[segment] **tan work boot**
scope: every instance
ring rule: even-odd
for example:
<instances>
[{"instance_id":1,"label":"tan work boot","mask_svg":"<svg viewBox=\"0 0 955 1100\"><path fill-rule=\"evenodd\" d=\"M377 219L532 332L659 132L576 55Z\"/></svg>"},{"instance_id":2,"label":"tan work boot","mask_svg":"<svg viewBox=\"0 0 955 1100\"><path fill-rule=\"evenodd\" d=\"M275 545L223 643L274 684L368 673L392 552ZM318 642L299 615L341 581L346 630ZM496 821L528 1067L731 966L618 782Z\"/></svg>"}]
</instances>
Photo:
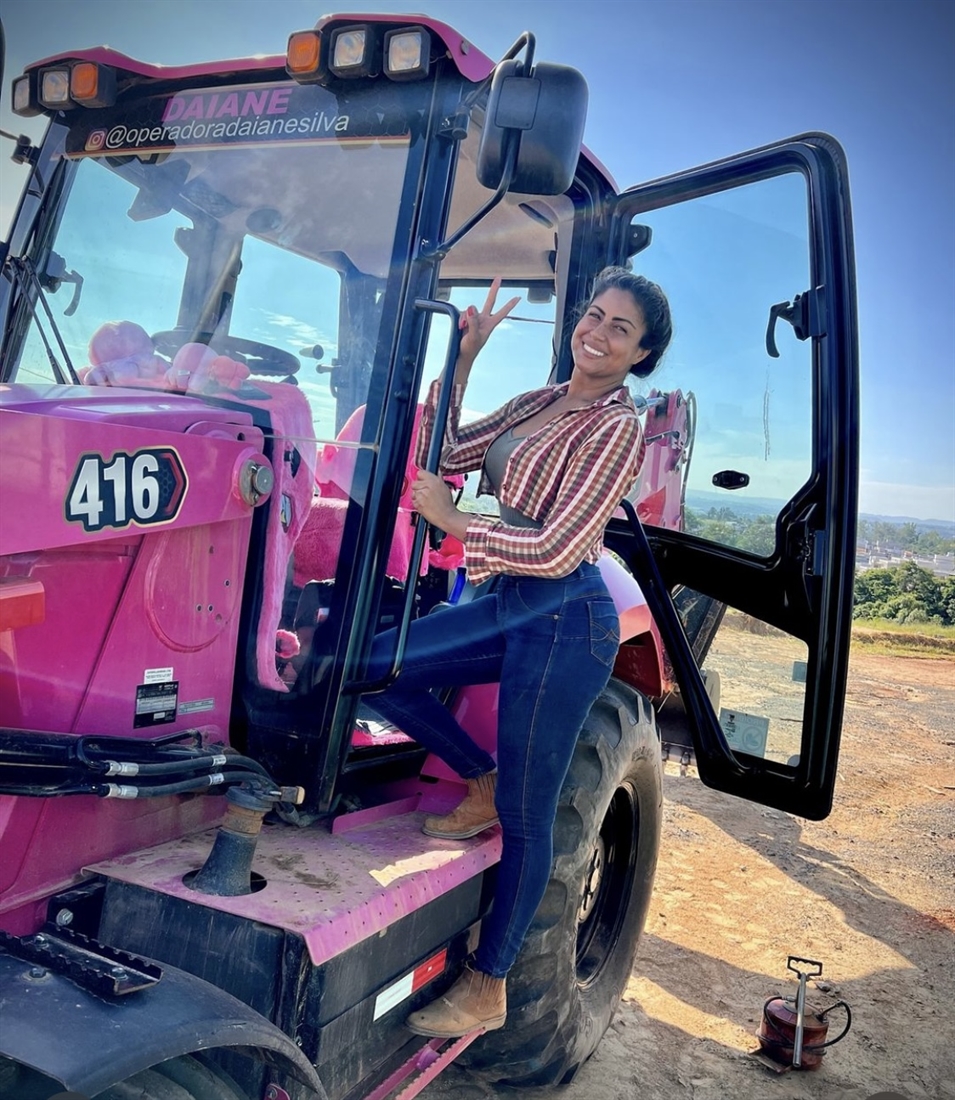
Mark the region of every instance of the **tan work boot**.
<instances>
[{"instance_id":1,"label":"tan work boot","mask_svg":"<svg viewBox=\"0 0 955 1100\"><path fill-rule=\"evenodd\" d=\"M406 1025L411 1031L419 1035L448 1038L461 1036L480 1028L489 1031L503 1027L506 1017L506 994L504 977L497 979L466 966L464 973L445 994L408 1017Z\"/></svg>"},{"instance_id":2,"label":"tan work boot","mask_svg":"<svg viewBox=\"0 0 955 1100\"><path fill-rule=\"evenodd\" d=\"M498 823L498 816L494 801L497 775L496 771L467 780L467 793L463 801L448 815L426 817L422 831L429 836L445 839L464 839L472 837Z\"/></svg>"}]
</instances>

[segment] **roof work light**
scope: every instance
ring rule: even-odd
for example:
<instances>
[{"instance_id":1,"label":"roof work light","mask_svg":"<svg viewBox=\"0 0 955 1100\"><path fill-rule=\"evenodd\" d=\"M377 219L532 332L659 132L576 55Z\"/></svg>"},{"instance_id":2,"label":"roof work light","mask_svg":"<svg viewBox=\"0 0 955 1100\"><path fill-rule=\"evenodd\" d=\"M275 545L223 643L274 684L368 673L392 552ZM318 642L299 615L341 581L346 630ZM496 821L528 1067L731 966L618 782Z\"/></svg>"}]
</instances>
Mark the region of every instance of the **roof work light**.
<instances>
[{"instance_id":1,"label":"roof work light","mask_svg":"<svg viewBox=\"0 0 955 1100\"><path fill-rule=\"evenodd\" d=\"M349 80L365 77L377 77L382 70L390 80L401 81L423 79L430 71L432 37L428 30L421 26L395 27L387 31L379 24L356 24L297 32L289 37L285 69L293 79L300 83L326 83L331 79Z\"/></svg>"},{"instance_id":2,"label":"roof work light","mask_svg":"<svg viewBox=\"0 0 955 1100\"><path fill-rule=\"evenodd\" d=\"M427 76L429 70L431 41L429 32L421 27L413 27L388 31L384 39L384 72L390 78L395 81L421 79Z\"/></svg>"},{"instance_id":3,"label":"roof work light","mask_svg":"<svg viewBox=\"0 0 955 1100\"><path fill-rule=\"evenodd\" d=\"M12 84L12 109L14 113L23 117L33 117L43 112L38 101L36 70L30 70L14 80Z\"/></svg>"},{"instance_id":4,"label":"roof work light","mask_svg":"<svg viewBox=\"0 0 955 1100\"><path fill-rule=\"evenodd\" d=\"M342 78L353 78L375 75L375 38L370 27L362 25L339 28L332 32L329 54L329 69L336 76Z\"/></svg>"},{"instance_id":5,"label":"roof work light","mask_svg":"<svg viewBox=\"0 0 955 1100\"><path fill-rule=\"evenodd\" d=\"M64 110L82 106L89 108L110 107L116 102L117 73L111 68L91 61L78 60L39 70L31 69L13 82L13 111L19 115L30 116L46 111Z\"/></svg>"},{"instance_id":6,"label":"roof work light","mask_svg":"<svg viewBox=\"0 0 955 1100\"><path fill-rule=\"evenodd\" d=\"M69 91L70 85L70 72L68 67L41 70L39 81L39 100L43 107L49 109L56 109L71 106Z\"/></svg>"}]
</instances>

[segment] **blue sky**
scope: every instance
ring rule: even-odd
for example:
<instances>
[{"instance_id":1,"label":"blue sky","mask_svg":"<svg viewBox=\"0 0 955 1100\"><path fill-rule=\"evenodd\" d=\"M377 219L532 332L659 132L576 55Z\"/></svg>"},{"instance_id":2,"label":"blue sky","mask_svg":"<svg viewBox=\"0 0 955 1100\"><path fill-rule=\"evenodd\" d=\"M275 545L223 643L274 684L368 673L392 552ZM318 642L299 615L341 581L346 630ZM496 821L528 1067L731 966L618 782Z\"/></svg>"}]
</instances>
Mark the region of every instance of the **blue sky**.
<instances>
[{"instance_id":1,"label":"blue sky","mask_svg":"<svg viewBox=\"0 0 955 1100\"><path fill-rule=\"evenodd\" d=\"M862 359L861 511L955 521L955 4L950 0L522 0L414 0L407 4L376 0L373 11L420 11L451 23L490 56L500 56L523 29L535 31L539 58L571 64L583 71L591 90L585 141L623 187L805 131L826 130L838 138L848 153L854 210ZM289 32L312 25L329 5L293 0L154 0L149 5L117 0L5 0L2 13L8 43L0 127L39 136L43 120L17 118L9 113L9 81L27 62L64 50L104 43L144 60L174 64L259 53L282 53ZM0 175L0 231L9 221L24 175L4 158Z\"/></svg>"}]
</instances>

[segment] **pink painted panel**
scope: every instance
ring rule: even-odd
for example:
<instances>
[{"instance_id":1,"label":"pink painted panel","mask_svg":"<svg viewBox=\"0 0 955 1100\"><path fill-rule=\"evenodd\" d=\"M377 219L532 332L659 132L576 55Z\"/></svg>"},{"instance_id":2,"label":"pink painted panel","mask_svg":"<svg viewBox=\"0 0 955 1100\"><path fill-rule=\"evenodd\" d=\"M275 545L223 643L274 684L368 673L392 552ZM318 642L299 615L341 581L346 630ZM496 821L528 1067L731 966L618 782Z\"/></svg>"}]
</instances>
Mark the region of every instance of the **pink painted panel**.
<instances>
[{"instance_id":1,"label":"pink painted panel","mask_svg":"<svg viewBox=\"0 0 955 1100\"><path fill-rule=\"evenodd\" d=\"M102 800L92 796L73 796L49 799L0 796L0 928L19 936L36 931L46 918L47 897L78 882L83 866L133 849L149 846L209 827L220 819L225 803L223 798L202 795L135 801Z\"/></svg>"},{"instance_id":2,"label":"pink painted panel","mask_svg":"<svg viewBox=\"0 0 955 1100\"><path fill-rule=\"evenodd\" d=\"M4 633L0 656L0 700L6 723L29 729L150 737L202 725L213 740L227 740L241 601L253 509L238 494L238 471L251 459L263 464L262 435L247 413L217 408L190 397L80 387L16 386L0 387L0 468L3 472L3 507L0 512L0 576L28 577L44 586L44 621ZM120 450L130 456L147 448L175 455L184 475L181 503L166 522L87 531L84 522L66 519L71 482L91 454L109 461ZM146 684L162 681L174 683L176 712L165 706L149 718ZM101 490L107 496L113 483L104 481Z\"/></svg>"},{"instance_id":3,"label":"pink painted panel","mask_svg":"<svg viewBox=\"0 0 955 1100\"><path fill-rule=\"evenodd\" d=\"M163 531L133 542L118 540L31 554L30 575L44 585L46 604L45 622L14 631L11 674L0 683L0 701L11 725L15 709L19 728L90 734L149 737L202 726L212 740L227 741L243 585L251 517L238 520ZM143 685L160 682L175 683L175 717L168 709L149 720Z\"/></svg>"},{"instance_id":4,"label":"pink painted panel","mask_svg":"<svg viewBox=\"0 0 955 1100\"><path fill-rule=\"evenodd\" d=\"M169 66L142 62L107 47L98 47L57 54L28 65L27 69L34 69L72 59L88 60L153 80L188 82L192 79L217 75L230 76L237 74L284 70L286 58L281 54L215 61L182 66ZM445 43L448 55L465 78L476 83L485 79L494 66L495 62L450 26L440 21L420 14L339 13L323 16L315 26L320 29L332 21L344 19L350 22L386 22L391 24L421 25ZM580 152L616 192L617 187L608 170L585 145Z\"/></svg>"},{"instance_id":5,"label":"pink painted panel","mask_svg":"<svg viewBox=\"0 0 955 1100\"><path fill-rule=\"evenodd\" d=\"M180 527L249 517L252 509L238 496L238 475L243 464L251 459L266 463L260 452L262 434L250 427L248 415L215 410L198 401L180 409L174 396L138 398L129 393L118 401L104 400L94 391L77 389L75 401L17 407L18 392L30 387L10 386L0 391L0 467L4 472L4 500L0 515L0 556L115 538L117 529L85 531L82 523L66 519L66 496L76 473L86 455L97 454L108 460L117 452L133 454L146 448L167 449L176 453L188 480L179 510L169 524ZM185 415L193 423L221 420L224 434L231 431L233 439L183 433L180 425ZM233 438L238 432L248 435L249 442ZM125 530L137 530L133 522ZM153 532L162 525L151 524Z\"/></svg>"},{"instance_id":6,"label":"pink painted panel","mask_svg":"<svg viewBox=\"0 0 955 1100\"><path fill-rule=\"evenodd\" d=\"M154 80L175 81L220 74L251 73L285 68L285 53L238 59L221 60L181 66L167 66L139 61L106 46L56 54L31 64L26 68L33 69L72 59L80 59L92 61ZM395 25L419 25L425 27L444 42L451 58L465 77L474 81L482 80L492 68L491 60L446 23L418 14L409 15L372 13L339 13L322 16L315 26L320 29L332 21L346 20L357 23L385 22Z\"/></svg>"},{"instance_id":7,"label":"pink painted panel","mask_svg":"<svg viewBox=\"0 0 955 1100\"><path fill-rule=\"evenodd\" d=\"M216 898L187 888L182 878L202 865L214 839L214 831L89 866L90 871L250 920L258 921L303 936L316 966L388 928L402 918L495 864L500 858L501 839L499 826L467 841L435 840L421 834L422 814L412 813L369 823L336 836L320 825L301 830L282 825L265 825L257 847L252 869L268 882L263 890L243 897Z\"/></svg>"},{"instance_id":8,"label":"pink painted panel","mask_svg":"<svg viewBox=\"0 0 955 1100\"><path fill-rule=\"evenodd\" d=\"M644 426L647 448L634 498L637 503L637 512L642 522L672 530L683 530L683 505L682 496L685 454L692 442L689 438L688 404L681 390L677 390L664 394L652 389L649 399L665 398L665 403L651 408L647 414Z\"/></svg>"},{"instance_id":9,"label":"pink painted panel","mask_svg":"<svg viewBox=\"0 0 955 1100\"><path fill-rule=\"evenodd\" d=\"M187 80L191 78L241 72L251 73L285 68L285 55L257 56L239 59L225 59L182 66L169 66L139 61L111 48L103 46L58 53L27 65L26 71L73 59L90 61L154 80Z\"/></svg>"}]
</instances>

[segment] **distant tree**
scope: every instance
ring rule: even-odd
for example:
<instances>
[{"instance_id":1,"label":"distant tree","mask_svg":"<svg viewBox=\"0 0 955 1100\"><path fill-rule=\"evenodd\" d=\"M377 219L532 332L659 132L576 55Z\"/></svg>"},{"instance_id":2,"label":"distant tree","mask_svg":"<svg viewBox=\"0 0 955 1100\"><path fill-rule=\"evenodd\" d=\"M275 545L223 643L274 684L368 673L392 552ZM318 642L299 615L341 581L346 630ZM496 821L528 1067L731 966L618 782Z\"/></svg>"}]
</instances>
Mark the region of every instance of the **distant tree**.
<instances>
[{"instance_id":1,"label":"distant tree","mask_svg":"<svg viewBox=\"0 0 955 1100\"><path fill-rule=\"evenodd\" d=\"M955 579L949 577L942 581L912 561L888 568L868 570L856 576L854 603L854 619L888 619L903 623L923 623L934 622L947 625L955 624Z\"/></svg>"},{"instance_id":2,"label":"distant tree","mask_svg":"<svg viewBox=\"0 0 955 1100\"><path fill-rule=\"evenodd\" d=\"M900 546L900 540L898 526L881 520L875 521L872 525L872 539L882 547L889 546Z\"/></svg>"},{"instance_id":3,"label":"distant tree","mask_svg":"<svg viewBox=\"0 0 955 1100\"><path fill-rule=\"evenodd\" d=\"M735 544L740 548L764 556L769 556L775 548L776 533L774 516L768 515L760 515L747 524L739 534L738 540Z\"/></svg>"},{"instance_id":4,"label":"distant tree","mask_svg":"<svg viewBox=\"0 0 955 1100\"><path fill-rule=\"evenodd\" d=\"M740 522L740 517L728 507L724 506L718 509L714 507L710 508L707 513L707 519L727 523Z\"/></svg>"},{"instance_id":5,"label":"distant tree","mask_svg":"<svg viewBox=\"0 0 955 1100\"><path fill-rule=\"evenodd\" d=\"M690 533L697 534L701 533L702 525L702 520L698 513L686 507L684 514L684 530Z\"/></svg>"},{"instance_id":6,"label":"distant tree","mask_svg":"<svg viewBox=\"0 0 955 1100\"><path fill-rule=\"evenodd\" d=\"M736 512L728 506L711 506L705 513L686 508L684 514L684 530L720 544L739 548L768 557L775 549L776 517L766 514L753 517ZM886 572L873 569L864 574L867 579L857 590L855 617L885 617L889 599L894 595L914 592L920 609L930 617L945 614L939 605L937 594L933 598L924 577L920 581L916 574L903 574L901 578L884 581L873 575ZM858 541L929 556L955 552L955 539L946 539L931 528L920 532L915 521L896 524L883 520L859 520L857 531ZM861 614L860 607L870 608L873 603L883 608L878 615ZM900 615L914 614L917 610L906 603L898 607ZM955 617L950 616L945 620L955 622ZM882 585L886 591L876 591ZM922 569L925 576L933 577Z\"/></svg>"},{"instance_id":7,"label":"distant tree","mask_svg":"<svg viewBox=\"0 0 955 1100\"><path fill-rule=\"evenodd\" d=\"M928 530L918 533L916 548L918 552L927 556L952 553L955 548L955 540L945 538L935 530Z\"/></svg>"},{"instance_id":8,"label":"distant tree","mask_svg":"<svg viewBox=\"0 0 955 1100\"><path fill-rule=\"evenodd\" d=\"M917 523L910 521L898 524L883 520L869 520L859 519L857 527L857 536L860 543L878 544L882 548L891 547L924 555L945 554L955 553L955 539L947 538L936 530L929 528L920 530Z\"/></svg>"},{"instance_id":9,"label":"distant tree","mask_svg":"<svg viewBox=\"0 0 955 1100\"><path fill-rule=\"evenodd\" d=\"M950 576L943 579L939 586L939 599L943 621L948 624L955 625L955 577Z\"/></svg>"},{"instance_id":10,"label":"distant tree","mask_svg":"<svg viewBox=\"0 0 955 1100\"><path fill-rule=\"evenodd\" d=\"M914 593L909 592L898 594L890 599L886 605L883 617L897 622L901 624L923 624L931 622L941 622L940 617L930 615Z\"/></svg>"},{"instance_id":11,"label":"distant tree","mask_svg":"<svg viewBox=\"0 0 955 1100\"><path fill-rule=\"evenodd\" d=\"M918 546L919 533L916 524L912 522L907 522L898 526L896 535L900 546L904 549L914 550Z\"/></svg>"},{"instance_id":12,"label":"distant tree","mask_svg":"<svg viewBox=\"0 0 955 1100\"><path fill-rule=\"evenodd\" d=\"M896 581L900 594L912 595L930 618L939 615L941 611L940 594L940 583L932 573L912 561L902 563L898 568Z\"/></svg>"},{"instance_id":13,"label":"distant tree","mask_svg":"<svg viewBox=\"0 0 955 1100\"><path fill-rule=\"evenodd\" d=\"M730 522L714 518L708 518L703 521L700 533L703 537L724 545L737 546L738 532L736 525Z\"/></svg>"},{"instance_id":14,"label":"distant tree","mask_svg":"<svg viewBox=\"0 0 955 1100\"><path fill-rule=\"evenodd\" d=\"M894 570L887 568L870 569L857 575L855 583L854 604L854 618L873 619L887 617L886 610L888 602L898 591L895 583Z\"/></svg>"}]
</instances>

